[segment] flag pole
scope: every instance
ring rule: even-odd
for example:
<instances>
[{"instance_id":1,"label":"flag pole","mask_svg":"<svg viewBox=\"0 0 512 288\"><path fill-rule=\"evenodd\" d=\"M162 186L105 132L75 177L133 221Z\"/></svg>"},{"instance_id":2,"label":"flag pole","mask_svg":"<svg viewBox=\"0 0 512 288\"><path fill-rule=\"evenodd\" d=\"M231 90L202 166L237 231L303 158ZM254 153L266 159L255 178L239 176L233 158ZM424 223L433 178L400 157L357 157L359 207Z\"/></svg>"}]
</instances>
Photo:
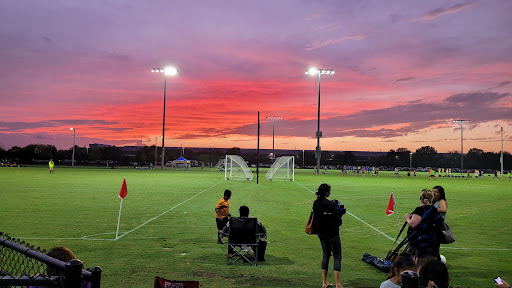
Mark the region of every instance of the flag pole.
<instances>
[{"instance_id":1,"label":"flag pole","mask_svg":"<svg viewBox=\"0 0 512 288\"><path fill-rule=\"evenodd\" d=\"M126 184L126 180L124 177L123 181L119 194L119 198L121 198L119 213L117 228L116 232L116 236L115 240L117 241L119 239L118 234L119 234L120 216L121 218L122 205L124 198L127 194L128 193Z\"/></svg>"},{"instance_id":2,"label":"flag pole","mask_svg":"<svg viewBox=\"0 0 512 288\"><path fill-rule=\"evenodd\" d=\"M121 212L122 208L123 198L121 198L120 205L118 220L117 227L116 236L115 240L117 241L118 240L118 236L120 223Z\"/></svg>"},{"instance_id":3,"label":"flag pole","mask_svg":"<svg viewBox=\"0 0 512 288\"><path fill-rule=\"evenodd\" d=\"M394 193L392 192L393 195L394 205L397 217L398 226L399 234L400 232L400 226L401 228L400 224L399 215L397 207L396 200L394 196Z\"/></svg>"}]
</instances>

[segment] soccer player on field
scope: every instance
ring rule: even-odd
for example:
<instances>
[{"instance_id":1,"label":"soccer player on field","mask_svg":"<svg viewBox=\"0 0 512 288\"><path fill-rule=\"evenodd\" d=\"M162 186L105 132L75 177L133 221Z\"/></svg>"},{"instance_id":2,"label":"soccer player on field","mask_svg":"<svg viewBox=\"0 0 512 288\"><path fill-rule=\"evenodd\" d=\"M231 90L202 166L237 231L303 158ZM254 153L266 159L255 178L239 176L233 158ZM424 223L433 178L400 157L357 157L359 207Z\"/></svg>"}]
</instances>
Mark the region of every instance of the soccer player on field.
<instances>
[{"instance_id":1,"label":"soccer player on field","mask_svg":"<svg viewBox=\"0 0 512 288\"><path fill-rule=\"evenodd\" d=\"M54 173L54 163L53 159L50 159L49 164L49 166L50 174Z\"/></svg>"},{"instance_id":2,"label":"soccer player on field","mask_svg":"<svg viewBox=\"0 0 512 288\"><path fill-rule=\"evenodd\" d=\"M215 208L216 216L216 222L218 230L218 239L217 243L220 244L224 244L221 239L221 233L224 227L228 222L230 216L229 211L229 204L230 206L229 200L231 196L232 192L231 191L226 189L224 193L224 195L218 202Z\"/></svg>"}]
</instances>

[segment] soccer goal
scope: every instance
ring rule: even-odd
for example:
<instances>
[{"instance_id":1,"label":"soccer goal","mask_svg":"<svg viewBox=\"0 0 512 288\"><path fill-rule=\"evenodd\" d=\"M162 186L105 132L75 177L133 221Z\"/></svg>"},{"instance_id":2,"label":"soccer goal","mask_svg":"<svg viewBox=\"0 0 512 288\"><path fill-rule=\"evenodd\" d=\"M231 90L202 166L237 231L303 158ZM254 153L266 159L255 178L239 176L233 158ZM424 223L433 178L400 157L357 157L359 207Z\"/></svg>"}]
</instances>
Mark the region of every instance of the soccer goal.
<instances>
[{"instance_id":1,"label":"soccer goal","mask_svg":"<svg viewBox=\"0 0 512 288\"><path fill-rule=\"evenodd\" d=\"M221 159L220 159L214 167L215 168L219 169L219 171L224 171L225 169L225 158Z\"/></svg>"},{"instance_id":2,"label":"soccer goal","mask_svg":"<svg viewBox=\"0 0 512 288\"><path fill-rule=\"evenodd\" d=\"M294 156L282 156L277 158L266 174L266 178L268 181L277 180L281 180L281 181L285 180L294 181Z\"/></svg>"},{"instance_id":3,"label":"soccer goal","mask_svg":"<svg viewBox=\"0 0 512 288\"><path fill-rule=\"evenodd\" d=\"M253 174L247 165L243 158L237 155L226 155L225 162L224 167L225 165L225 180L247 180L251 181L253 178Z\"/></svg>"}]
</instances>

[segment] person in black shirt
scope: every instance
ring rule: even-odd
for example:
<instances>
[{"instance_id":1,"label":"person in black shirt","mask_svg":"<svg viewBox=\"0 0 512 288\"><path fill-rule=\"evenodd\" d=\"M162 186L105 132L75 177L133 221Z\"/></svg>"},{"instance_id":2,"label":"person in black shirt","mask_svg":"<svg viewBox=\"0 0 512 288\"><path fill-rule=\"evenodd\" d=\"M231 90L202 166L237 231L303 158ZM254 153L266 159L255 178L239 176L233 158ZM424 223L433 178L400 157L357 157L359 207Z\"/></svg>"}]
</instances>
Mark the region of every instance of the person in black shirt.
<instances>
[{"instance_id":1,"label":"person in black shirt","mask_svg":"<svg viewBox=\"0 0 512 288\"><path fill-rule=\"evenodd\" d=\"M435 232L434 223L437 215L439 215L437 209L433 207L434 195L431 190L423 189L419 197L420 205L411 214L407 213L404 217L408 224L412 229L409 233L415 232L415 234L411 241L410 246L413 250L413 255L418 267L418 271L420 270L422 265L427 261L431 259L439 259L439 249L440 245Z\"/></svg>"},{"instance_id":2,"label":"person in black shirt","mask_svg":"<svg viewBox=\"0 0 512 288\"><path fill-rule=\"evenodd\" d=\"M342 223L341 215L333 202L327 199L330 195L331 191L331 185L324 183L319 186L316 194L317 198L313 204L313 211L314 215L313 222L313 226L319 238L323 252L323 257L321 265L322 279L322 287L329 287L333 285L327 281L327 275L330 256L333 255L334 262L333 269L336 284L336 288L344 288L341 284L341 262L342 258L341 243L339 233L339 228Z\"/></svg>"}]
</instances>

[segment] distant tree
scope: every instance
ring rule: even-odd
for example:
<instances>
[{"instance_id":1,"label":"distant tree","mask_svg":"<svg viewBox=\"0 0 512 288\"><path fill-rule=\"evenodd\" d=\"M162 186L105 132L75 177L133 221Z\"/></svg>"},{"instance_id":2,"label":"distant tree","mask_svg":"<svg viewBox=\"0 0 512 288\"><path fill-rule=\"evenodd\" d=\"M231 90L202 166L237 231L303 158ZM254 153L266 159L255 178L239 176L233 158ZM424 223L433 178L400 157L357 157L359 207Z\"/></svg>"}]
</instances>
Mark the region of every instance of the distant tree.
<instances>
[{"instance_id":1,"label":"distant tree","mask_svg":"<svg viewBox=\"0 0 512 288\"><path fill-rule=\"evenodd\" d=\"M406 148L398 148L396 152L396 153L398 157L398 166L403 167L409 167L410 163L411 156L410 155L411 151L410 151Z\"/></svg>"},{"instance_id":2,"label":"distant tree","mask_svg":"<svg viewBox=\"0 0 512 288\"><path fill-rule=\"evenodd\" d=\"M399 157L397 152L393 149L392 149L388 151L386 155L384 165L390 167L397 167L399 162Z\"/></svg>"},{"instance_id":3,"label":"distant tree","mask_svg":"<svg viewBox=\"0 0 512 288\"><path fill-rule=\"evenodd\" d=\"M39 156L40 161L41 160L45 160L54 159L55 161L57 154L57 150L55 146L51 145L43 145L39 148L41 148Z\"/></svg>"},{"instance_id":4,"label":"distant tree","mask_svg":"<svg viewBox=\"0 0 512 288\"><path fill-rule=\"evenodd\" d=\"M336 153L335 152L332 156L332 165L346 165L343 160L344 160L344 153L340 152Z\"/></svg>"},{"instance_id":5,"label":"distant tree","mask_svg":"<svg viewBox=\"0 0 512 288\"><path fill-rule=\"evenodd\" d=\"M234 147L226 150L226 155L240 155L240 150L242 150L238 147Z\"/></svg>"},{"instance_id":6,"label":"distant tree","mask_svg":"<svg viewBox=\"0 0 512 288\"><path fill-rule=\"evenodd\" d=\"M144 146L137 150L135 161L142 164L143 163L154 162L154 151L155 146L147 147L149 146Z\"/></svg>"},{"instance_id":7,"label":"distant tree","mask_svg":"<svg viewBox=\"0 0 512 288\"><path fill-rule=\"evenodd\" d=\"M424 146L422 147L417 149L414 155L413 156L418 166L425 167L438 167L439 163L438 154L435 148L430 146Z\"/></svg>"},{"instance_id":8,"label":"distant tree","mask_svg":"<svg viewBox=\"0 0 512 288\"><path fill-rule=\"evenodd\" d=\"M456 151L450 151L442 156L444 156L445 157L440 157L439 167L451 168L455 168L460 167L460 152ZM414 161L414 155L413 157L413 163Z\"/></svg>"},{"instance_id":9,"label":"distant tree","mask_svg":"<svg viewBox=\"0 0 512 288\"><path fill-rule=\"evenodd\" d=\"M2 147L0 147L0 160L5 159L7 154L7 151Z\"/></svg>"},{"instance_id":10,"label":"distant tree","mask_svg":"<svg viewBox=\"0 0 512 288\"><path fill-rule=\"evenodd\" d=\"M305 151L304 154L304 165L307 166L315 166L316 164L316 162L315 153L311 151Z\"/></svg>"},{"instance_id":11,"label":"distant tree","mask_svg":"<svg viewBox=\"0 0 512 288\"><path fill-rule=\"evenodd\" d=\"M343 165L355 165L357 161L356 156L352 153L354 152L348 151L344 151L343 156Z\"/></svg>"},{"instance_id":12,"label":"distant tree","mask_svg":"<svg viewBox=\"0 0 512 288\"><path fill-rule=\"evenodd\" d=\"M474 168L472 169L479 168L491 168L485 166L489 166L484 164L485 153L483 150L476 148L470 148L468 152L464 158L464 167L467 168Z\"/></svg>"}]
</instances>

